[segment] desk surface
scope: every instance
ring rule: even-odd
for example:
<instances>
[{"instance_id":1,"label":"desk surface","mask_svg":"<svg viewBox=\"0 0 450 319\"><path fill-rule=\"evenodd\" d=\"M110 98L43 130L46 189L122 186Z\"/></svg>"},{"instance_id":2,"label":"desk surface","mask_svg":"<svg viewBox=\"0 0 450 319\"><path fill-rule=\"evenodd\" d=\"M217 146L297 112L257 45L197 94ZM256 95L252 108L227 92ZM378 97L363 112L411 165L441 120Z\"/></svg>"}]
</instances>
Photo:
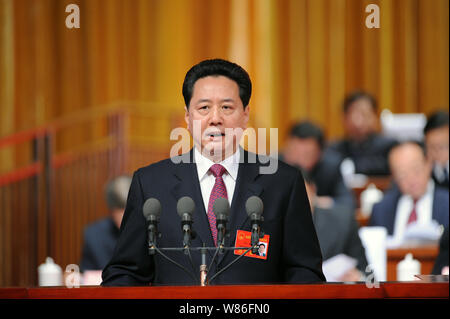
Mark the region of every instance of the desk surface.
<instances>
[{"instance_id":1,"label":"desk surface","mask_svg":"<svg viewBox=\"0 0 450 319\"><path fill-rule=\"evenodd\" d=\"M10 298L17 299L369 299L402 298L449 298L449 282L443 282L429 283L418 281L412 282L385 282L379 283L379 287L368 288L365 283L351 283L347 284L335 283L300 285L290 285L212 286L202 287L196 286L185 287L177 286L155 287L91 287L69 288L61 287L27 288L0 288L0 299L6 299Z\"/></svg>"}]
</instances>

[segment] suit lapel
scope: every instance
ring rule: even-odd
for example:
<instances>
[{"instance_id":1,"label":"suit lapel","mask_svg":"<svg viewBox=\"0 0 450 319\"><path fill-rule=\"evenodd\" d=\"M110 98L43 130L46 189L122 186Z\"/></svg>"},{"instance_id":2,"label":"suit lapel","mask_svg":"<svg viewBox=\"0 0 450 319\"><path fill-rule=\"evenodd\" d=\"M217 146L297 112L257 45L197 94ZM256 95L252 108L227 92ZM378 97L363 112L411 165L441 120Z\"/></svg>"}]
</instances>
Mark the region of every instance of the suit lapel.
<instances>
[{"instance_id":1,"label":"suit lapel","mask_svg":"<svg viewBox=\"0 0 450 319\"><path fill-rule=\"evenodd\" d=\"M204 242L206 246L211 247L215 245L212 238L208 220L203 203L199 180L195 163L178 163L176 167L174 174L176 178L176 182L175 182L171 192L177 202L182 196L188 196L192 198L196 204L195 211L193 215L193 228L196 232L197 236L194 242L197 241L197 244L192 246L202 246Z\"/></svg>"}]
</instances>

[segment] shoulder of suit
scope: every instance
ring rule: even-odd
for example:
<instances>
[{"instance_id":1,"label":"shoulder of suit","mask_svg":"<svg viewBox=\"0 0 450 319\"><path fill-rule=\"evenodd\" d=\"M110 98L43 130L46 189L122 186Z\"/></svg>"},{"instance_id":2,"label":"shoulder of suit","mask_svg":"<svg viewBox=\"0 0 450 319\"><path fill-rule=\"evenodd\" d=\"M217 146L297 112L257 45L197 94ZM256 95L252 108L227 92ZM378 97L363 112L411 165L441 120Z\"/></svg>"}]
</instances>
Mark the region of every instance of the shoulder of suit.
<instances>
[{"instance_id":1,"label":"shoulder of suit","mask_svg":"<svg viewBox=\"0 0 450 319\"><path fill-rule=\"evenodd\" d=\"M178 156L161 160L140 168L135 172L138 174L145 174L153 172L160 172L168 170L166 169L175 168L177 164L178 165L182 164L191 163L187 161L183 153L183 155Z\"/></svg>"},{"instance_id":2,"label":"shoulder of suit","mask_svg":"<svg viewBox=\"0 0 450 319\"><path fill-rule=\"evenodd\" d=\"M112 221L110 217L109 216L93 222L85 226L85 233L88 234L95 234L99 232L99 231L103 231L107 230L111 227Z\"/></svg>"},{"instance_id":3,"label":"shoulder of suit","mask_svg":"<svg viewBox=\"0 0 450 319\"><path fill-rule=\"evenodd\" d=\"M372 139L372 143L377 146L390 149L391 148L395 145L398 144L398 141L390 137L382 135L378 133L371 135Z\"/></svg>"},{"instance_id":4,"label":"shoulder of suit","mask_svg":"<svg viewBox=\"0 0 450 319\"><path fill-rule=\"evenodd\" d=\"M439 197L441 201L445 201L447 204L449 201L449 194L448 189L441 187L435 184L435 188L434 193L435 191L435 196L437 196Z\"/></svg>"},{"instance_id":5,"label":"shoulder of suit","mask_svg":"<svg viewBox=\"0 0 450 319\"><path fill-rule=\"evenodd\" d=\"M372 213L379 210L383 213L384 213L385 209L386 208L396 204L402 195L399 189L396 185L393 185L393 186L386 191L385 191L382 200L374 204L372 209Z\"/></svg>"}]
</instances>

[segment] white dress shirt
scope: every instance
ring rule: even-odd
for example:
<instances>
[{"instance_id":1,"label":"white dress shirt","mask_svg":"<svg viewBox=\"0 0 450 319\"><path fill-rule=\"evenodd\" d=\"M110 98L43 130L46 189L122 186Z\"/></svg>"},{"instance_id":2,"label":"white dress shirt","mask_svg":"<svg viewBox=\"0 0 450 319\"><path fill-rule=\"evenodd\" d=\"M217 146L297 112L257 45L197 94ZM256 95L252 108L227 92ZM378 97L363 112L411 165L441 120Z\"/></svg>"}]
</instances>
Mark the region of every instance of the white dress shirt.
<instances>
[{"instance_id":1,"label":"white dress shirt","mask_svg":"<svg viewBox=\"0 0 450 319\"><path fill-rule=\"evenodd\" d=\"M398 239L402 238L407 227L408 220L414 204L413 198L409 195L404 195L400 197L397 206L394 230L393 236ZM428 184L427 189L425 193L416 203L416 210L417 218L416 222L420 225L426 225L432 222L432 212L434 192L434 183L431 179Z\"/></svg>"},{"instance_id":2,"label":"white dress shirt","mask_svg":"<svg viewBox=\"0 0 450 319\"><path fill-rule=\"evenodd\" d=\"M208 211L209 198L215 183L215 178L210 169L211 166L215 164L221 164L226 170L222 177L227 191L228 200L231 206L233 196L238 172L240 156L239 148L233 155L228 157L220 163L216 163L205 157L194 146L194 160L196 164L202 196L206 214Z\"/></svg>"},{"instance_id":3,"label":"white dress shirt","mask_svg":"<svg viewBox=\"0 0 450 319\"><path fill-rule=\"evenodd\" d=\"M434 175L439 182L441 183L445 181L446 177L446 175L449 176L449 161L447 161L447 163L444 167L439 165L434 165L433 170Z\"/></svg>"}]
</instances>

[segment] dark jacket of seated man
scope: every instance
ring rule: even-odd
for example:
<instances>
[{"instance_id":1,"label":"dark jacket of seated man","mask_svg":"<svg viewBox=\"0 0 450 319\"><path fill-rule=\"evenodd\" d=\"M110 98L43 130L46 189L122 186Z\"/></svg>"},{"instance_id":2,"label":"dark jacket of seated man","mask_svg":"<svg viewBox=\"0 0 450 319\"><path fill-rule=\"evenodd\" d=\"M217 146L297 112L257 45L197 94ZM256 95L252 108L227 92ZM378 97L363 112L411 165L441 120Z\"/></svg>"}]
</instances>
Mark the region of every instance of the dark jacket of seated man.
<instances>
[{"instance_id":1,"label":"dark jacket of seated man","mask_svg":"<svg viewBox=\"0 0 450 319\"><path fill-rule=\"evenodd\" d=\"M322 252L324 260L340 254L344 254L356 259L358 262L356 268L364 275L368 263L366 257L365 250L358 233L359 226L354 215L354 211L345 206L336 206L332 209L314 208L313 218Z\"/></svg>"},{"instance_id":2,"label":"dark jacket of seated man","mask_svg":"<svg viewBox=\"0 0 450 319\"><path fill-rule=\"evenodd\" d=\"M80 271L83 272L87 270L102 270L110 260L113 254L115 246L119 236L119 230L112 219L110 217L106 217L87 226L84 231L84 241L80 266Z\"/></svg>"}]
</instances>

